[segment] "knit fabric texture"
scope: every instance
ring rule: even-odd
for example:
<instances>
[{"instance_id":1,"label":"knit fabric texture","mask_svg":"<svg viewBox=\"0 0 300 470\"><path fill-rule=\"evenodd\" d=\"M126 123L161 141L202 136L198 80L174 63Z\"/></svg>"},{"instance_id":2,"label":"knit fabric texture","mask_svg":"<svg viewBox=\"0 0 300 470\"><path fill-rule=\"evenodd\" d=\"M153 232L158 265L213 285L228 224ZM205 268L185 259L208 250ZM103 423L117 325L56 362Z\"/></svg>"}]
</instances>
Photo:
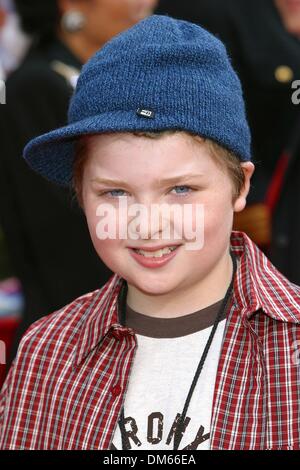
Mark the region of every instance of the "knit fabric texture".
<instances>
[{"instance_id":1,"label":"knit fabric texture","mask_svg":"<svg viewBox=\"0 0 300 470\"><path fill-rule=\"evenodd\" d=\"M251 160L251 138L246 116L241 84L232 66L223 43L214 36L196 24L166 16L152 15L116 36L97 52L83 67L74 93L70 102L67 125L31 140L24 149L24 158L33 169L49 180L61 185L69 185L72 180L75 143L80 135L127 131L158 131L172 129L188 131L213 140L236 154L241 161Z\"/></svg>"}]
</instances>

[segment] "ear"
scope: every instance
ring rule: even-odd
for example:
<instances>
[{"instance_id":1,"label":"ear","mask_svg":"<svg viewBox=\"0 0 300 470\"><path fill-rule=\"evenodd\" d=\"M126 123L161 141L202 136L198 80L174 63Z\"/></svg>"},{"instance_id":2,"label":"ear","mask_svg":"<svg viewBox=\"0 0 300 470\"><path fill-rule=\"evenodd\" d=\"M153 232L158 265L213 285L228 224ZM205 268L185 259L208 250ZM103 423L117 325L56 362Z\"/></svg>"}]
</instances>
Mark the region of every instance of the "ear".
<instances>
[{"instance_id":1,"label":"ear","mask_svg":"<svg viewBox=\"0 0 300 470\"><path fill-rule=\"evenodd\" d=\"M238 197L235 201L233 206L234 210L234 212L239 212L243 210L245 208L246 204L246 199L250 189L250 181L255 169L255 167L253 163L249 161L247 162L243 162L241 163L241 167L244 173L245 177L245 183Z\"/></svg>"}]
</instances>

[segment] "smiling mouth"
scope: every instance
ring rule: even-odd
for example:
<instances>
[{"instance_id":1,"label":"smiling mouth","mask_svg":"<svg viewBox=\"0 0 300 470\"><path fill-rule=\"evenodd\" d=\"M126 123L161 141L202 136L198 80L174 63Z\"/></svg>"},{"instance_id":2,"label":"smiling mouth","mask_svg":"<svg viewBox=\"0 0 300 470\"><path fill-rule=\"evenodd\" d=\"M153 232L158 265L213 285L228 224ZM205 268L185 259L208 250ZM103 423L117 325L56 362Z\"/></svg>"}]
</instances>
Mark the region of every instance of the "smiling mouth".
<instances>
[{"instance_id":1,"label":"smiling mouth","mask_svg":"<svg viewBox=\"0 0 300 470\"><path fill-rule=\"evenodd\" d=\"M177 246L164 247L164 248L153 251L152 249L151 251L145 250L132 248L132 250L146 258L160 258L171 253L177 249L178 249L179 245L175 245Z\"/></svg>"}]
</instances>

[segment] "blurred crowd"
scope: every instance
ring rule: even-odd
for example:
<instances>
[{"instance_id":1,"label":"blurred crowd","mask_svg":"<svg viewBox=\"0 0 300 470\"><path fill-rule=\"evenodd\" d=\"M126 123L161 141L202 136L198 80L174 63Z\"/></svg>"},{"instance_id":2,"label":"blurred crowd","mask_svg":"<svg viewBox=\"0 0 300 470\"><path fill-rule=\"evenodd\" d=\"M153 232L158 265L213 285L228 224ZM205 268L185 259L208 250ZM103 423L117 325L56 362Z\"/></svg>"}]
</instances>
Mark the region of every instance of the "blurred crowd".
<instances>
[{"instance_id":1,"label":"blurred crowd","mask_svg":"<svg viewBox=\"0 0 300 470\"><path fill-rule=\"evenodd\" d=\"M94 253L83 215L69 190L52 185L30 170L22 158L22 150L29 139L66 124L68 103L83 64L111 38L152 13L165 14L197 23L219 37L224 43L242 83L253 140L253 156L256 169L246 209L235 219L234 228L245 231L268 255L271 260L291 281L300 284L300 109L292 98L293 86L300 77L300 0L57 0L0 0L0 78L5 84L5 104L0 105L1 150L0 155L0 282L0 341L4 334L3 318L19 318L14 324L13 339L8 357L8 366L15 354L20 338L28 326L37 319L63 306L75 298L104 284L111 274Z\"/></svg>"}]
</instances>

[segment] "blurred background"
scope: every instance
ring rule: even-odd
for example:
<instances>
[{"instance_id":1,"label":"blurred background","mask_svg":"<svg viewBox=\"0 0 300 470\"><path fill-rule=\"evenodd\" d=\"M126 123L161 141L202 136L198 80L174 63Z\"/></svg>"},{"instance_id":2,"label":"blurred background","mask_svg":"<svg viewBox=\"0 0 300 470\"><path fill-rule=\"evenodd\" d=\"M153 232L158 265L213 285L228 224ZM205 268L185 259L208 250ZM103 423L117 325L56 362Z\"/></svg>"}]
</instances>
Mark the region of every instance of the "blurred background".
<instances>
[{"instance_id":1,"label":"blurred background","mask_svg":"<svg viewBox=\"0 0 300 470\"><path fill-rule=\"evenodd\" d=\"M6 87L5 104L0 104L0 130L1 140L0 165L0 339L6 347L6 361L0 361L0 386L16 353L20 338L31 323L65 305L80 295L100 287L107 281L111 273L95 255L83 216L71 191L54 186L30 170L22 158L22 151L27 142L34 137L66 124L68 104L82 65L111 38L152 13L165 14L199 24L217 36L225 43L233 65L241 80L253 139L253 156L256 169L246 209L235 218L234 228L245 231L269 257L276 267L295 283L300 284L300 106L292 102L293 83L300 78L300 0L42 0L0 0L0 78Z\"/></svg>"}]
</instances>

